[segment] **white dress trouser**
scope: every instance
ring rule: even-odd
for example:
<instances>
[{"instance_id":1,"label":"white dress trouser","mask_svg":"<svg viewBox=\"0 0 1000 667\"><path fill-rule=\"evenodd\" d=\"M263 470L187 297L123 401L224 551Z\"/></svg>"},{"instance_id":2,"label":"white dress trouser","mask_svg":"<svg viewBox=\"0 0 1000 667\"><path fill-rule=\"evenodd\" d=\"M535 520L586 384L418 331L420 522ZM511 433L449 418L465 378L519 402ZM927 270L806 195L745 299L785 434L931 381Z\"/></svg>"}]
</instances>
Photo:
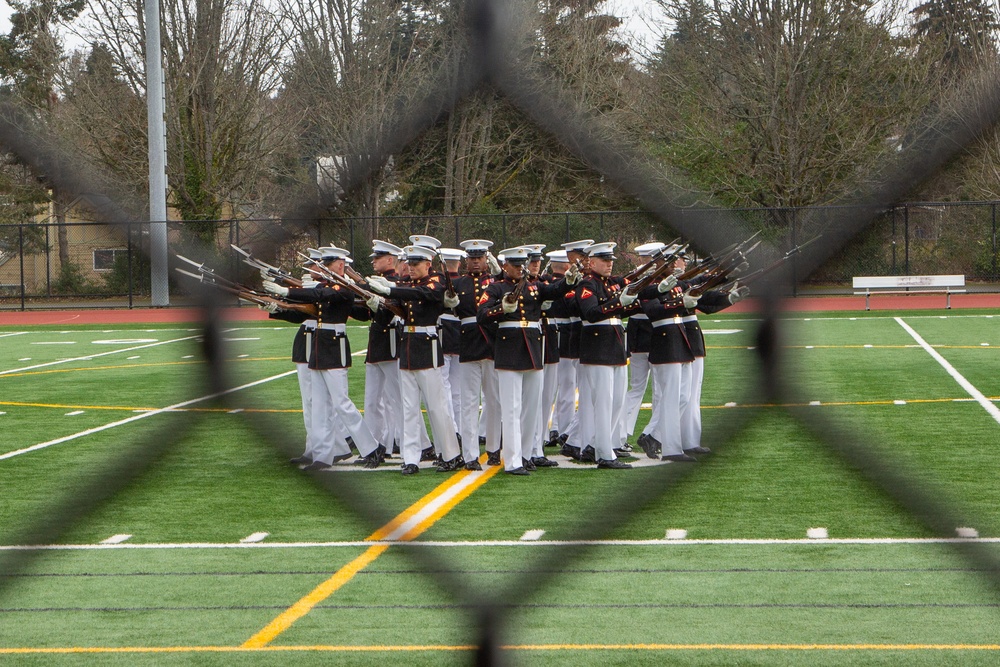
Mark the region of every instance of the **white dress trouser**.
<instances>
[{"instance_id":1,"label":"white dress trouser","mask_svg":"<svg viewBox=\"0 0 1000 667\"><path fill-rule=\"evenodd\" d=\"M364 408L364 421L374 437L388 448L392 447L393 442L399 443L402 424L402 419L398 408L400 404L399 391L399 375L398 360L366 364Z\"/></svg>"},{"instance_id":2,"label":"white dress trouser","mask_svg":"<svg viewBox=\"0 0 1000 667\"><path fill-rule=\"evenodd\" d=\"M532 437L540 409L540 396L542 384L542 374L540 370L522 371L497 370L503 441L503 458L506 471L522 467L525 454L530 451L525 444L525 438Z\"/></svg>"},{"instance_id":3,"label":"white dress trouser","mask_svg":"<svg viewBox=\"0 0 1000 667\"><path fill-rule=\"evenodd\" d=\"M595 431L594 422L594 412L592 408L594 399L591 389L591 374L585 370L588 365L577 363L576 383L578 392L578 408L567 430L568 438L567 442L572 445L578 446L581 450L588 446L594 446Z\"/></svg>"},{"instance_id":4,"label":"white dress trouser","mask_svg":"<svg viewBox=\"0 0 1000 667\"><path fill-rule=\"evenodd\" d=\"M461 372L459 358L457 354L444 355L444 364L440 367L443 377L443 382L445 389L445 394L448 399L448 405L449 413L455 426L455 432L460 434L460 426L459 426L461 410L460 399L462 387L460 375Z\"/></svg>"},{"instance_id":5,"label":"white dress trouser","mask_svg":"<svg viewBox=\"0 0 1000 667\"><path fill-rule=\"evenodd\" d=\"M598 460L613 460L617 458L613 450L618 444L617 437L627 379L627 366L617 366L580 364L581 384L581 406L585 405L583 401L583 387L586 386L589 397L588 410L580 409L581 413L591 412L592 416L593 440L595 455ZM581 428L584 423L581 417Z\"/></svg>"},{"instance_id":6,"label":"white dress trouser","mask_svg":"<svg viewBox=\"0 0 1000 667\"><path fill-rule=\"evenodd\" d=\"M555 418L554 404L558 388L559 375L559 363L554 364L544 364L542 371L542 379L541 408L539 416L539 421L532 444L532 457L544 457L544 444L548 437L549 429L558 431L558 424ZM551 428L549 425L551 419Z\"/></svg>"},{"instance_id":7,"label":"white dress trouser","mask_svg":"<svg viewBox=\"0 0 1000 667\"><path fill-rule=\"evenodd\" d=\"M653 404L654 413L658 416L657 428L649 433L661 443L661 456L682 454L684 447L681 420L690 399L690 387L692 375L692 363L685 363L652 364L652 369L656 399Z\"/></svg>"},{"instance_id":8,"label":"white dress trouser","mask_svg":"<svg viewBox=\"0 0 1000 667\"><path fill-rule=\"evenodd\" d=\"M426 438L426 431L420 406L422 397L427 406L427 411L433 435L435 447L445 461L449 461L459 455L459 448L452 421L448 413L447 399L441 380L441 374L437 367L415 371L400 369L400 389L401 401L400 406L403 416L403 436L401 446L404 464L419 464L421 453L421 433Z\"/></svg>"},{"instance_id":9,"label":"white dress trouser","mask_svg":"<svg viewBox=\"0 0 1000 667\"><path fill-rule=\"evenodd\" d=\"M367 456L379 445L348 395L347 368L340 369L315 370L311 381L312 397L312 431L316 441L317 454L313 459L331 464L335 454L347 453L351 450L337 451L335 427L342 427L352 438L362 456ZM327 419L332 415L334 419Z\"/></svg>"},{"instance_id":10,"label":"white dress trouser","mask_svg":"<svg viewBox=\"0 0 1000 667\"><path fill-rule=\"evenodd\" d=\"M577 395L577 376L578 359L561 358L558 363L558 388L556 396L553 420L558 426L561 434L567 434L575 415Z\"/></svg>"},{"instance_id":11,"label":"white dress trouser","mask_svg":"<svg viewBox=\"0 0 1000 667\"><path fill-rule=\"evenodd\" d=\"M648 353L632 353L629 359L630 378L628 391L626 395L623 409L622 430L619 441L623 443L634 433L636 422L647 387L650 374L650 366L648 360Z\"/></svg>"},{"instance_id":12,"label":"white dress trouser","mask_svg":"<svg viewBox=\"0 0 1000 667\"><path fill-rule=\"evenodd\" d=\"M500 417L496 410L487 410L487 406L491 405L495 406L499 403L497 378L493 360L484 360L463 362L460 375L461 381L460 428L463 459L468 462L478 459L480 453L479 444L479 427L481 420L485 431L487 451L497 451L500 447ZM483 395L483 415L480 419L480 399Z\"/></svg>"},{"instance_id":13,"label":"white dress trouser","mask_svg":"<svg viewBox=\"0 0 1000 667\"><path fill-rule=\"evenodd\" d=\"M691 364L691 375L688 400L684 410L681 414L682 445L685 450L700 446L702 429L701 422L700 408L702 384L704 375L704 357L696 357Z\"/></svg>"},{"instance_id":14,"label":"white dress trouser","mask_svg":"<svg viewBox=\"0 0 1000 667\"><path fill-rule=\"evenodd\" d=\"M313 401L313 379L315 371L309 369L307 363L300 363L296 362L297 376L303 410L303 416L306 432L306 444L303 456L307 457L312 460L318 460L317 451L318 442L315 435L312 421L314 417L312 409ZM334 434L333 455L350 454L350 448L345 437L346 431L338 418L327 406L321 410L329 423L328 430ZM333 461L331 457L327 462ZM329 400L325 396L323 400ZM320 418L322 414L315 417Z\"/></svg>"}]
</instances>

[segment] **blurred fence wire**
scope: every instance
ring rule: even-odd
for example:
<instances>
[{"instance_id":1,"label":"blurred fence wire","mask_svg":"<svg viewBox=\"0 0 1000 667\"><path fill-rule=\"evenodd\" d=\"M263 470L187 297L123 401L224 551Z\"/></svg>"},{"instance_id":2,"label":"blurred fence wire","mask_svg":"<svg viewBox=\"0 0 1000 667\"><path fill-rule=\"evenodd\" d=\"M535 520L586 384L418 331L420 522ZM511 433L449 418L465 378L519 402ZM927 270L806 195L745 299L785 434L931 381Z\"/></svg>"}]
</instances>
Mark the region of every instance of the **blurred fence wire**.
<instances>
[{"instance_id":1,"label":"blurred fence wire","mask_svg":"<svg viewBox=\"0 0 1000 667\"><path fill-rule=\"evenodd\" d=\"M456 103L482 86L491 86L593 169L642 203L643 213L554 214L357 220L332 219L316 214L317 202L305 202L281 221L242 221L221 225L220 243L185 250L188 255L208 258L224 253L228 243L252 246L260 256L281 258L289 246L339 242L363 256L372 237L400 240L416 230L448 241L483 235L505 245L529 241L553 244L582 236L630 243L681 234L707 254L746 238L761 228L770 230L759 260L765 266L794 245L822 235L823 242L811 244L788 266L757 285L760 302L755 363L746 369L746 404L795 403L797 371L782 356L782 297L793 294L801 281L841 282L856 274L960 272L987 280L997 279L996 204L898 204L914 186L938 170L974 138L995 125L1000 111L1000 81L996 79L959 104L962 122L949 115L928 118L909 134L918 138L885 167L879 184L831 207L779 211L686 209L682 195L665 188L646 159L564 95L563 90L520 66L505 2L472 0L467 33L470 50L457 52L458 63L442 63L438 77L379 128L358 127L352 154L366 157L344 184L347 190L448 113ZM102 192L100 225L79 225L80 253L67 261L108 276L101 284L88 275L55 265L46 254L27 250L51 246L51 227L23 224L5 234L4 266L15 262L19 270L3 278L4 298L24 300L66 289L132 295L148 291L145 223L129 217L130 204L116 184L99 181L72 152L54 146L26 115L7 105L0 114L0 143L60 187L77 192ZM587 554L584 542L606 538L628 514L582 510L574 529L581 546L539 547L530 574L513 581L504 593L484 600L459 573L442 566L450 556L434 548L391 547L434 566L436 581L469 610L468 627L475 628L477 664L494 664L504 659L500 648L508 624L516 624L509 601L524 601L555 581L552 575ZM952 537L957 525L975 525L975 517L962 517L880 451L867 433L813 411L788 409L789 415L851 467L938 536ZM185 428L168 430L124 453L104 474L40 509L29 533L7 537L14 544L55 544L74 523L136 480L197 421L187 418ZM230 385L221 347L220 304L211 293L196 294L203 308L205 374L195 379L216 394L215 404L227 406ZM647 483L622 485L616 497L601 498L601 507L639 507L667 500L687 473L681 466L663 466ZM392 517L353 475L317 475L314 480L368 521L374 531ZM747 409L715 421L704 437L713 449L740 448L741 433L757 413ZM971 540L953 545L982 575L1000 597L1000 558ZM300 441L259 414L240 414L259 439L294 457ZM40 551L16 550L0 554L0 571L10 574L25 568ZM0 578L0 593L10 591L14 578Z\"/></svg>"}]
</instances>

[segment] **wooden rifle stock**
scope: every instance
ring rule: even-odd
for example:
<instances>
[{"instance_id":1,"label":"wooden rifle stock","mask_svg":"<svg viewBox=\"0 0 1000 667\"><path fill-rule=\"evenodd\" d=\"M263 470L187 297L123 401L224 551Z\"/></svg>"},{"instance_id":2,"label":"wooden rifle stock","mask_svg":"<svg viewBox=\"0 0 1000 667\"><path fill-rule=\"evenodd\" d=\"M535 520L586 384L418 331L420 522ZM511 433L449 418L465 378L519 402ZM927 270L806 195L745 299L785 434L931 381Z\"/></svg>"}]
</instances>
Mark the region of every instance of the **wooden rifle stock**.
<instances>
[{"instance_id":1,"label":"wooden rifle stock","mask_svg":"<svg viewBox=\"0 0 1000 667\"><path fill-rule=\"evenodd\" d=\"M390 302L382 296L353 284L341 276L330 271L321 265L317 265L321 268L319 270L306 267L307 270L314 275L320 277L344 287L355 294L367 301L373 297L377 297L381 305L397 316L403 318L405 317L405 311L398 305Z\"/></svg>"}]
</instances>

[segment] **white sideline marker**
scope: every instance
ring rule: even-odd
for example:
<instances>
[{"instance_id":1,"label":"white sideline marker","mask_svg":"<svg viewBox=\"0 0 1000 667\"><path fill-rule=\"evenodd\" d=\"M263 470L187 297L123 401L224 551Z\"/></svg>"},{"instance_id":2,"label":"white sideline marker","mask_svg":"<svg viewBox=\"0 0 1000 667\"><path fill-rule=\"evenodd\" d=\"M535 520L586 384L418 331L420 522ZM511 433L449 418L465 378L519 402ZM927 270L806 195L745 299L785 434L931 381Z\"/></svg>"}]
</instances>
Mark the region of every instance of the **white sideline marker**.
<instances>
[{"instance_id":1,"label":"white sideline marker","mask_svg":"<svg viewBox=\"0 0 1000 667\"><path fill-rule=\"evenodd\" d=\"M236 414L244 412L244 409L240 408L239 408L227 411L227 414Z\"/></svg>"},{"instance_id":2,"label":"white sideline marker","mask_svg":"<svg viewBox=\"0 0 1000 667\"><path fill-rule=\"evenodd\" d=\"M809 405L812 406L820 406L822 402L818 401L810 401Z\"/></svg>"},{"instance_id":3,"label":"white sideline marker","mask_svg":"<svg viewBox=\"0 0 1000 667\"><path fill-rule=\"evenodd\" d=\"M957 527L956 532L957 536L961 538L978 538L979 536L978 532L976 529L968 527Z\"/></svg>"},{"instance_id":4,"label":"white sideline marker","mask_svg":"<svg viewBox=\"0 0 1000 667\"><path fill-rule=\"evenodd\" d=\"M29 358L22 358L18 360L20 362L29 361L31 360L30 356Z\"/></svg>"},{"instance_id":5,"label":"white sideline marker","mask_svg":"<svg viewBox=\"0 0 1000 667\"><path fill-rule=\"evenodd\" d=\"M236 356L238 357L236 358L245 358L249 357L249 354L241 354Z\"/></svg>"},{"instance_id":6,"label":"white sideline marker","mask_svg":"<svg viewBox=\"0 0 1000 667\"><path fill-rule=\"evenodd\" d=\"M183 358L181 359L190 359L194 357L194 355L186 355L181 357Z\"/></svg>"},{"instance_id":7,"label":"white sideline marker","mask_svg":"<svg viewBox=\"0 0 1000 667\"><path fill-rule=\"evenodd\" d=\"M521 541L534 541L538 540L545 534L545 530L539 529L532 529L526 531L520 538Z\"/></svg>"},{"instance_id":8,"label":"white sideline marker","mask_svg":"<svg viewBox=\"0 0 1000 667\"><path fill-rule=\"evenodd\" d=\"M84 411L82 410L75 410L77 411L72 411L64 414L66 415L63 416L74 416L79 415L84 413Z\"/></svg>"},{"instance_id":9,"label":"white sideline marker","mask_svg":"<svg viewBox=\"0 0 1000 667\"><path fill-rule=\"evenodd\" d=\"M253 543L257 543L262 542L270 534L266 532L255 532L250 535L240 540L240 543L246 544Z\"/></svg>"},{"instance_id":10,"label":"white sideline marker","mask_svg":"<svg viewBox=\"0 0 1000 667\"><path fill-rule=\"evenodd\" d=\"M824 527L817 527L813 528L807 528L807 537L810 539L828 539L829 535L827 529Z\"/></svg>"},{"instance_id":11,"label":"white sideline marker","mask_svg":"<svg viewBox=\"0 0 1000 667\"><path fill-rule=\"evenodd\" d=\"M982 343L980 345L985 347L990 345L990 343L986 342Z\"/></svg>"},{"instance_id":12,"label":"white sideline marker","mask_svg":"<svg viewBox=\"0 0 1000 667\"><path fill-rule=\"evenodd\" d=\"M138 359L141 357L138 355L133 356L127 357L127 360L133 360Z\"/></svg>"},{"instance_id":13,"label":"white sideline marker","mask_svg":"<svg viewBox=\"0 0 1000 667\"><path fill-rule=\"evenodd\" d=\"M687 538L687 531L684 529L667 529L665 539L670 540L682 540Z\"/></svg>"},{"instance_id":14,"label":"white sideline marker","mask_svg":"<svg viewBox=\"0 0 1000 667\"><path fill-rule=\"evenodd\" d=\"M118 534L110 537L100 542L100 544L120 544L130 539L133 536L130 534Z\"/></svg>"},{"instance_id":15,"label":"white sideline marker","mask_svg":"<svg viewBox=\"0 0 1000 667\"><path fill-rule=\"evenodd\" d=\"M3 411L0 411L0 415L6 415L7 413Z\"/></svg>"},{"instance_id":16,"label":"white sideline marker","mask_svg":"<svg viewBox=\"0 0 1000 667\"><path fill-rule=\"evenodd\" d=\"M724 407L737 407L737 403L735 402L728 402L724 404Z\"/></svg>"},{"instance_id":17,"label":"white sideline marker","mask_svg":"<svg viewBox=\"0 0 1000 667\"><path fill-rule=\"evenodd\" d=\"M872 348L875 347L871 344L866 344L862 347L867 348Z\"/></svg>"},{"instance_id":18,"label":"white sideline marker","mask_svg":"<svg viewBox=\"0 0 1000 667\"><path fill-rule=\"evenodd\" d=\"M893 401L894 405L906 405L907 403L907 401L903 400L895 400Z\"/></svg>"},{"instance_id":19,"label":"white sideline marker","mask_svg":"<svg viewBox=\"0 0 1000 667\"><path fill-rule=\"evenodd\" d=\"M952 366L948 361L929 344L913 329L900 318L895 316L895 321L909 333L919 345L939 363L967 393L977 401L998 424L1000 424L1000 409L984 395Z\"/></svg>"}]
</instances>

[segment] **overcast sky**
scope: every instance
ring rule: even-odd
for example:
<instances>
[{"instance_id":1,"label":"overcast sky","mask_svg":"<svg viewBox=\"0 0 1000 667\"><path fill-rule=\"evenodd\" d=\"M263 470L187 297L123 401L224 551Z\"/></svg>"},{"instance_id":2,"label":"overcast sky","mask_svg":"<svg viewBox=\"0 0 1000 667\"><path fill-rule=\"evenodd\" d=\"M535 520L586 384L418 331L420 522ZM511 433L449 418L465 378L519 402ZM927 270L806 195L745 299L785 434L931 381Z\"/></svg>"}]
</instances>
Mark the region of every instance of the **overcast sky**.
<instances>
[{"instance_id":1,"label":"overcast sky","mask_svg":"<svg viewBox=\"0 0 1000 667\"><path fill-rule=\"evenodd\" d=\"M662 17L657 4L648 0L607 0L606 10L624 19L626 32L634 35L645 42L648 47L653 46L658 35L650 29L651 25L662 26ZM7 0L0 0L0 33L8 34L10 30L9 15L13 12ZM656 33L660 32L663 28L657 26Z\"/></svg>"}]
</instances>

